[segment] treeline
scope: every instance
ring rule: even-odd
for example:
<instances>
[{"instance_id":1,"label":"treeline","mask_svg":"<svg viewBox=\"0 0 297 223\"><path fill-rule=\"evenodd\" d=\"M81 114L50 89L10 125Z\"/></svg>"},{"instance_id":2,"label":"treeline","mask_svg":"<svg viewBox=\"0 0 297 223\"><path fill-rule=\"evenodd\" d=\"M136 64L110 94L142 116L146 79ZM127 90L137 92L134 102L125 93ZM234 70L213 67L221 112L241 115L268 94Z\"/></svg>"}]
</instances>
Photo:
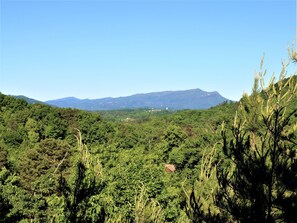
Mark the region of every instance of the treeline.
<instances>
[{"instance_id":1,"label":"treeline","mask_svg":"<svg viewBox=\"0 0 297 223\"><path fill-rule=\"evenodd\" d=\"M164 112L151 114L144 110L130 111L114 111L114 117L105 113L87 112L74 109L60 109L41 104L29 104L24 100L0 94L0 222L296 222L297 200L297 141L296 137L297 125L297 93L296 76L285 78L285 66L278 81L272 81L267 87L263 84L264 74L260 71L251 95L246 95L237 103L229 102L207 110L190 110L171 112ZM165 164L174 164L175 170L165 169Z\"/></svg>"}]
</instances>

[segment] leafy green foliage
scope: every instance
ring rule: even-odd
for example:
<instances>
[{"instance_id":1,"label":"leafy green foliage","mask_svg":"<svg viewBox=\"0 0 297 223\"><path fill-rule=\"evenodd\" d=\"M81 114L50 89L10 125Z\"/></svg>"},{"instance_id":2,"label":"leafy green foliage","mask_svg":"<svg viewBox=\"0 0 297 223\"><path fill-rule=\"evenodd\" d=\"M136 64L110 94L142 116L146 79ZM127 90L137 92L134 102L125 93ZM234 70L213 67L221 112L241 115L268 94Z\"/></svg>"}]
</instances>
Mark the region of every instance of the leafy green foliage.
<instances>
[{"instance_id":1,"label":"leafy green foliage","mask_svg":"<svg viewBox=\"0 0 297 223\"><path fill-rule=\"evenodd\" d=\"M279 83L272 82L266 89L260 79L256 81L251 96L244 95L239 103L227 102L207 110L153 111L143 109L102 112L87 112L74 109L63 109L51 107L44 104L29 104L24 100L0 94L0 222L170 222L275 222L279 220L286 222L297 222L294 218L297 203L296 124L296 75L286 80L282 74ZM174 172L165 172L165 164L173 164L176 168ZM221 135L222 125L224 130Z\"/></svg>"}]
</instances>

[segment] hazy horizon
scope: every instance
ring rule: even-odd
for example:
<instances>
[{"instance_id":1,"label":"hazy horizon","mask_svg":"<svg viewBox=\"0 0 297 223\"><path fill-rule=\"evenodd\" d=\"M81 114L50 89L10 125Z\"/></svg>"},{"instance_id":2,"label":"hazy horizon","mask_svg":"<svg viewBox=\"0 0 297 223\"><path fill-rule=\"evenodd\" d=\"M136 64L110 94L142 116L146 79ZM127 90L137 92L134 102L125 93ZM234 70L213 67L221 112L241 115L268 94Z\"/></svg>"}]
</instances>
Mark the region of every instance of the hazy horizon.
<instances>
[{"instance_id":1,"label":"hazy horizon","mask_svg":"<svg viewBox=\"0 0 297 223\"><path fill-rule=\"evenodd\" d=\"M142 93L196 89L210 92L216 91L228 99L238 101L244 91L249 92L253 85L254 72L258 70L263 53L265 53L265 61L264 68L268 69L268 78L274 71L277 77L281 67L281 60L287 58L287 49L296 38L296 0L229 1L104 1L100 0L84 1L15 1L1 0L0 5L1 14L0 83L0 92L12 95L22 95L42 101L70 97L95 99L109 97L122 97Z\"/></svg>"}]
</instances>

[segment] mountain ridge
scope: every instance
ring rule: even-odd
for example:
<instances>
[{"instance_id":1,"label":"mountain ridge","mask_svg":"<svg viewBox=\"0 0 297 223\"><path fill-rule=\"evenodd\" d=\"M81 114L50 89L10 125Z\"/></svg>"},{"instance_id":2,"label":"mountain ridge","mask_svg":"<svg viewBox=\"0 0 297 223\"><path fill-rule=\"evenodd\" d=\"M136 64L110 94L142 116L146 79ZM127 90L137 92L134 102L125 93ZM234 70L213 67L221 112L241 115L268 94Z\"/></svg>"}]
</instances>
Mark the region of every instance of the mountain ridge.
<instances>
[{"instance_id":1,"label":"mountain ridge","mask_svg":"<svg viewBox=\"0 0 297 223\"><path fill-rule=\"evenodd\" d=\"M208 92L198 88L194 89L186 90L169 91L165 91L145 93L139 93L128 96L114 97L107 97L96 99L81 99L74 97L68 97L57 99L45 101L44 103L55 106L60 107L70 108L74 108L93 111L98 110L109 110L142 108L179 110L186 109L206 109L212 107L229 100L221 95L216 91Z\"/></svg>"},{"instance_id":2,"label":"mountain ridge","mask_svg":"<svg viewBox=\"0 0 297 223\"><path fill-rule=\"evenodd\" d=\"M11 95L14 97L18 99L22 99L26 101L27 103L32 104L44 104L44 102L31 98L27 97L23 95Z\"/></svg>"}]
</instances>

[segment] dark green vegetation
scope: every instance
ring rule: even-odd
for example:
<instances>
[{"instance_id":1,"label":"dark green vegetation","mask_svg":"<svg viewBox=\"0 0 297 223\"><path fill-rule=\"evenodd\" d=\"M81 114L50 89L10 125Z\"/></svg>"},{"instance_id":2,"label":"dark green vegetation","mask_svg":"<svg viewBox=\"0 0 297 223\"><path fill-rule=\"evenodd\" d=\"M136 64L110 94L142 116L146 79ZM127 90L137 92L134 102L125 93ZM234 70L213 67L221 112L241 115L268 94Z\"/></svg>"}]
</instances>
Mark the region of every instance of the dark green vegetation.
<instances>
[{"instance_id":1,"label":"dark green vegetation","mask_svg":"<svg viewBox=\"0 0 297 223\"><path fill-rule=\"evenodd\" d=\"M115 111L101 114L71 109L54 108L43 104L29 104L24 100L0 94L0 222L296 222L297 200L297 123L297 94L296 76L286 80L282 75L276 85L271 83L268 88L261 88L262 73L256 81L251 96L244 95L239 103L225 103L207 110L188 110L172 112L150 112L145 110ZM176 169L174 173L165 172L165 164L174 164Z\"/></svg>"},{"instance_id":2,"label":"dark green vegetation","mask_svg":"<svg viewBox=\"0 0 297 223\"><path fill-rule=\"evenodd\" d=\"M45 103L59 107L66 108L75 108L79 109L92 111L101 110L112 110L145 108L150 109L160 109L164 110L167 109L171 110L194 109L206 109L217 105L225 101L230 101L223 97L217 92L206 92L199 89L191 89L193 90L175 91L170 91L158 92L142 94L136 94L131 96L114 98L90 99L79 99L72 97L65 98L54 100L46 101Z\"/></svg>"}]
</instances>

